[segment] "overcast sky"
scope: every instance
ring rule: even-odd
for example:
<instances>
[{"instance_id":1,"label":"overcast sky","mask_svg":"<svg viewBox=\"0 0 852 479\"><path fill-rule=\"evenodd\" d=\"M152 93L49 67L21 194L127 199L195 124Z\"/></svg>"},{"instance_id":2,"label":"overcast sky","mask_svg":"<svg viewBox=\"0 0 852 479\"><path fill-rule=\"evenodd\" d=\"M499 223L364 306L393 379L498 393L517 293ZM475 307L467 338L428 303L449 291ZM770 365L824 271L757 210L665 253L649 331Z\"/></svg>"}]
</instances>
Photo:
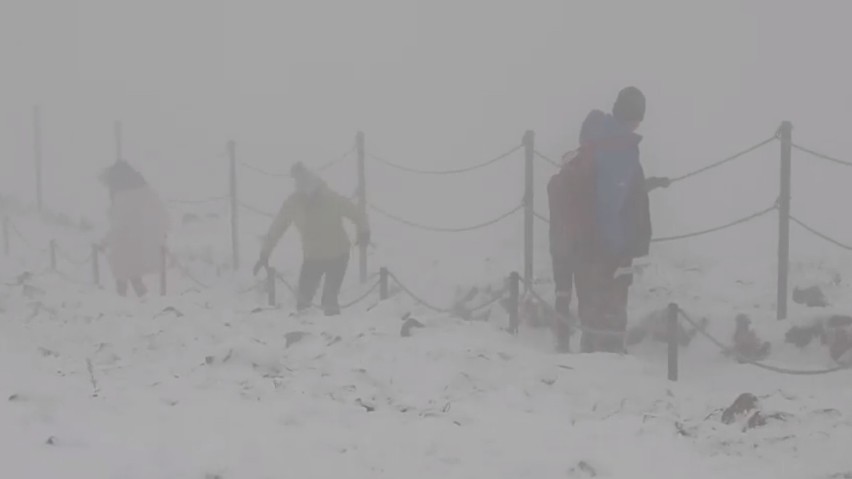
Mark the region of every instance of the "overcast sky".
<instances>
[{"instance_id":1,"label":"overcast sky","mask_svg":"<svg viewBox=\"0 0 852 479\"><path fill-rule=\"evenodd\" d=\"M227 185L222 155L226 140L236 139L245 160L281 171L298 159L319 164L346 151L358 129L365 130L370 150L414 166L439 168L474 163L517 144L526 128L536 130L540 150L555 156L575 146L578 126L590 108L609 109L618 89L632 83L645 91L648 101L642 156L650 173L677 175L770 136L782 119L794 122L797 141L852 159L852 69L849 65L851 3L843 0L586 1L500 0L145 0L4 0L0 9L0 57L4 68L0 88L0 189L31 199L32 105L43 105L48 202L74 214L103 215L103 196L93 176L114 158L112 121L125 121L125 152L169 197L219 195ZM657 230L663 234L723 222L776 199L778 146L772 146L754 160L655 196ZM851 200L852 173L804 160L796 166L796 204L818 224L852 242L852 227L820 211L821 206ZM521 193L517 175L510 172L486 182L474 181L476 195L459 196L487 216L492 196L504 207L515 200L500 200L510 186L512 198ZM372 181L373 197L387 200L408 189L394 179ZM281 184L255 198L272 209L283 194ZM539 172L539 208L546 208L543 186L549 172ZM345 173L334 181L342 187L355 181ZM762 226L771 235L772 221Z\"/></svg>"}]
</instances>

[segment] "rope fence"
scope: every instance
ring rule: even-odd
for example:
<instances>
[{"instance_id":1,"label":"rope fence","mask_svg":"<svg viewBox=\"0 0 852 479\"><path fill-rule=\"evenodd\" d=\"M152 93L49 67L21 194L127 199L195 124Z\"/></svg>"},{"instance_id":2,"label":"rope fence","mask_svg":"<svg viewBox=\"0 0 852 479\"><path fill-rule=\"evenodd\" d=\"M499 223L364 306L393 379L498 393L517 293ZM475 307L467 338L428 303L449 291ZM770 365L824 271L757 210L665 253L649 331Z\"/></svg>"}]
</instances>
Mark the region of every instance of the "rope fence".
<instances>
[{"instance_id":1,"label":"rope fence","mask_svg":"<svg viewBox=\"0 0 852 479\"><path fill-rule=\"evenodd\" d=\"M272 178L292 178L291 174L288 172L284 173L271 171L242 160L236 162L241 166L260 175ZM351 156L356 150L355 145L341 156L326 163L309 167L318 172L324 172L342 163L351 157Z\"/></svg>"},{"instance_id":2,"label":"rope fence","mask_svg":"<svg viewBox=\"0 0 852 479\"><path fill-rule=\"evenodd\" d=\"M482 229L494 225L503 221L522 210L524 206L520 205L509 211L492 219L473 225L465 227L444 227L430 226L404 219L372 204L369 204L371 209L392 220L398 223L411 227L426 231L449 233L457 233L468 232Z\"/></svg>"},{"instance_id":3,"label":"rope fence","mask_svg":"<svg viewBox=\"0 0 852 479\"><path fill-rule=\"evenodd\" d=\"M695 321L682 309L676 306L678 318L685 322L693 328L701 335L718 347L720 351L728 355L734 354L738 362L752 365L761 369L781 374L790 375L808 376L829 374L840 371L849 370L852 365L841 365L836 367L816 370L798 370L770 365L763 362L749 359L737 354L734 350L710 334L702 325Z\"/></svg>"},{"instance_id":4,"label":"rope fence","mask_svg":"<svg viewBox=\"0 0 852 479\"><path fill-rule=\"evenodd\" d=\"M526 131L520 144L488 160L464 166L442 170L421 169L385 159L367 150L364 134L359 132L351 149L339 158L313 168L320 173L354 158L357 168L357 183L352 200L365 215L370 210L398 224L424 231L447 233L462 233L480 230L509 220L518 213L523 213L524 245L524 278L514 273L510 276L507 289L474 307L465 307L469 311L483 310L505 299L508 290L510 306L510 330L517 330L520 285L535 300L545 305L552 317L562 320L573 330L593 334L624 334L616 332L595 330L572 319L563 317L535 291L532 279L534 230L535 220L549 225L552 214L544 214L535 210L535 168L539 161L560 169L562 163L536 149L534 132ZM519 164L518 179L523 181L522 201L510 210L493 218L466 226L453 227L424 224L390 212L368 200L366 164L368 159L386 167L417 175L430 176L459 175L479 171L511 158L518 153L523 153L523 164ZM669 185L691 179L742 159L777 140L780 144L780 188L778 201L769 207L723 224L697 231L652 238L653 243L682 241L712 234L751 222L777 211L779 215L778 280L779 286L777 306L779 319L786 317L789 258L789 226L792 222L810 233L847 251L852 251L852 245L841 242L817 230L790 213L790 189L792 152L797 151L841 166L852 166L851 162L800 145L792 141L792 125L785 121L774 135L736 153L692 171L668 179ZM54 274L69 282L91 285L100 285L99 253L96 247L87 255L74 255L50 240L46 249L37 246L46 242L31 242L11 221L5 220L3 229L4 249L9 256L10 237L14 237L29 249L50 256L50 266L43 274ZM267 218L274 218L274 214L244 202L238 194L238 167L272 178L290 177L289 173L270 171L237 157L236 143L230 142L228 146L230 190L228 194L196 199L170 199L171 204L203 204L231 201L231 238L234 270L239 270L239 215L242 210ZM455 314L459 305L447 307L434 304L413 291L393 273L384 269L377 275L368 276L367 250L365 246L360 252L360 289L353 299L341 305L347 309L362 303L379 291L379 300L387 300L391 283L418 304L436 313ZM187 280L205 291L213 286L201 280L175 256L164 249L162 257L161 292L166 293L167 262ZM74 266L93 265L92 282L80 281L57 268L57 258ZM297 289L271 267L265 285L271 304L277 304L274 285L279 282L296 295ZM837 368L818 371L799 371L756 362L748 362L760 368L786 374L807 375L824 374L848 368ZM676 320L687 323L725 352L731 350L692 321L688 314L678 308ZM264 282L260 281L235 294L242 294L263 289ZM502 196L506 191L496 191Z\"/></svg>"},{"instance_id":5,"label":"rope fence","mask_svg":"<svg viewBox=\"0 0 852 479\"><path fill-rule=\"evenodd\" d=\"M704 173L744 157L749 154L773 142L778 139L777 135L773 135L773 136L733 155L715 162L691 172L670 179L672 185L673 184L685 180Z\"/></svg>"},{"instance_id":6,"label":"rope fence","mask_svg":"<svg viewBox=\"0 0 852 479\"><path fill-rule=\"evenodd\" d=\"M432 175L439 176L460 174L478 170L488 167L508 157L522 149L523 145L519 145L496 157L487 161L467 167L445 170L426 170L409 167L389 161L373 154L369 154L370 158L382 164L398 170L410 173L424 175Z\"/></svg>"},{"instance_id":7,"label":"rope fence","mask_svg":"<svg viewBox=\"0 0 852 479\"><path fill-rule=\"evenodd\" d=\"M810 233L840 248L848 251L852 251L852 246L841 242L813 228L807 224L793 216L790 216L790 220Z\"/></svg>"},{"instance_id":8,"label":"rope fence","mask_svg":"<svg viewBox=\"0 0 852 479\"><path fill-rule=\"evenodd\" d=\"M224 195L222 196L215 196L207 198L195 199L169 199L168 203L174 204L185 205L192 205L207 204L225 201L229 199L229 195Z\"/></svg>"},{"instance_id":9,"label":"rope fence","mask_svg":"<svg viewBox=\"0 0 852 479\"><path fill-rule=\"evenodd\" d=\"M777 210L777 205L773 205L767 208L728 223L707 229L685 234L663 237L652 238L652 243L657 243L681 240L698 237L726 230L749 222L764 216L773 211Z\"/></svg>"},{"instance_id":10,"label":"rope fence","mask_svg":"<svg viewBox=\"0 0 852 479\"><path fill-rule=\"evenodd\" d=\"M839 159L835 157L825 154L816 151L799 145L795 143L792 143L792 148L798 151L808 154L817 158L825 160L843 166L852 167L852 162Z\"/></svg>"}]
</instances>

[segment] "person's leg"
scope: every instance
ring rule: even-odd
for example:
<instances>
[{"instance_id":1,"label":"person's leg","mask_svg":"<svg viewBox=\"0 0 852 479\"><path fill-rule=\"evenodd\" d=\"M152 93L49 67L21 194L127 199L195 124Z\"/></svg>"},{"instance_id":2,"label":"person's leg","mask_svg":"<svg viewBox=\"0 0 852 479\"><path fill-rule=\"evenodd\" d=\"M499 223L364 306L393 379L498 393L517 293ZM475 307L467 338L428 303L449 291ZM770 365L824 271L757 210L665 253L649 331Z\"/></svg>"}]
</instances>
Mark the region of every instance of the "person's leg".
<instances>
[{"instance_id":1,"label":"person's leg","mask_svg":"<svg viewBox=\"0 0 852 479\"><path fill-rule=\"evenodd\" d=\"M602 337L603 344L602 349L608 352L617 353L625 353L625 347L624 343L627 326L627 307L630 287L633 279L631 273L615 277L616 272L619 267L628 267L633 263L629 260L621 263L610 263L606 271L608 279L603 306L602 327L609 333Z\"/></svg>"},{"instance_id":2,"label":"person's leg","mask_svg":"<svg viewBox=\"0 0 852 479\"><path fill-rule=\"evenodd\" d=\"M314 298L320 282L322 278L322 261L306 259L303 262L300 272L297 295L297 311L301 312L311 307Z\"/></svg>"},{"instance_id":3,"label":"person's leg","mask_svg":"<svg viewBox=\"0 0 852 479\"><path fill-rule=\"evenodd\" d=\"M573 282L573 269L569 258L561 258L555 257L552 259L553 265L553 272L555 291L556 296L555 307L556 311L561 315L567 318L570 313L570 306L572 298Z\"/></svg>"},{"instance_id":4,"label":"person's leg","mask_svg":"<svg viewBox=\"0 0 852 479\"><path fill-rule=\"evenodd\" d=\"M574 277L577 296L578 315L580 320L581 326L584 330L581 337L581 353L597 352L597 337L593 332L600 329L601 317L601 294L602 286L599 272L600 268L599 261L592 258L585 258L577 264Z\"/></svg>"},{"instance_id":5,"label":"person's leg","mask_svg":"<svg viewBox=\"0 0 852 479\"><path fill-rule=\"evenodd\" d=\"M128 284L127 280L116 280L116 290L118 294L119 295L123 297L127 295L128 285Z\"/></svg>"},{"instance_id":6,"label":"person's leg","mask_svg":"<svg viewBox=\"0 0 852 479\"><path fill-rule=\"evenodd\" d=\"M569 258L563 258L553 257L553 272L556 298L555 301L555 308L557 315L554 321L554 333L556 337L557 345L557 351L562 352L568 352L571 335L571 312L570 308L574 283L574 269Z\"/></svg>"},{"instance_id":7,"label":"person's leg","mask_svg":"<svg viewBox=\"0 0 852 479\"><path fill-rule=\"evenodd\" d=\"M325 272L325 277L322 300L322 304L325 314L329 316L340 314L339 297L340 291L348 268L349 258L348 253L339 258L328 261Z\"/></svg>"},{"instance_id":8,"label":"person's leg","mask_svg":"<svg viewBox=\"0 0 852 479\"><path fill-rule=\"evenodd\" d=\"M136 277L131 279L131 283L137 296L141 298L145 296L148 291L141 277Z\"/></svg>"}]
</instances>

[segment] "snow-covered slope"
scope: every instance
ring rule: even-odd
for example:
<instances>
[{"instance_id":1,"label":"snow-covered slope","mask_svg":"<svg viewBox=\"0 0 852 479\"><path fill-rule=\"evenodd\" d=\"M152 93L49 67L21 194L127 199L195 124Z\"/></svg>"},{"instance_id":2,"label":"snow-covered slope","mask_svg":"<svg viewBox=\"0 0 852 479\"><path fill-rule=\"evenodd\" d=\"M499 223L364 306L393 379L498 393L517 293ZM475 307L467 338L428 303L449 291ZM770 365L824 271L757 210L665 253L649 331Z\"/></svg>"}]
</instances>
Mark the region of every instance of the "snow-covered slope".
<instances>
[{"instance_id":1,"label":"snow-covered slope","mask_svg":"<svg viewBox=\"0 0 852 479\"><path fill-rule=\"evenodd\" d=\"M174 288L181 293L138 302L45 274L14 285L13 277L35 259L22 257L5 261L0 318L0 445L3 469L15 478L199 478L348 477L569 478L573 477L842 478L852 474L847 448L852 438L852 384L849 371L823 376L782 376L729 361L699 338L683 353L679 383L666 381L664 346L646 343L627 356L554 354L547 332L523 328L520 338L504 334L505 314L496 306L489 322L471 322L426 312L401 296L384 303L367 302L339 318L289 317L289 298L282 297L283 309L260 309L261 297L233 293L239 286L207 270L197 272L217 289L197 292L183 279ZM778 346L770 361L800 368L831 366L817 345L802 352L782 343L783 329L771 319L768 290L746 277L722 279L713 268L657 260L635 287L635 316L674 299L710 321L710 330L727 339L735 312L750 311L763 334ZM719 414L745 391L757 395L770 424L755 430L721 423ZM410 312L423 326L402 338L403 314ZM700 294L711 287L718 297ZM435 289L431 298L449 294Z\"/></svg>"}]
</instances>

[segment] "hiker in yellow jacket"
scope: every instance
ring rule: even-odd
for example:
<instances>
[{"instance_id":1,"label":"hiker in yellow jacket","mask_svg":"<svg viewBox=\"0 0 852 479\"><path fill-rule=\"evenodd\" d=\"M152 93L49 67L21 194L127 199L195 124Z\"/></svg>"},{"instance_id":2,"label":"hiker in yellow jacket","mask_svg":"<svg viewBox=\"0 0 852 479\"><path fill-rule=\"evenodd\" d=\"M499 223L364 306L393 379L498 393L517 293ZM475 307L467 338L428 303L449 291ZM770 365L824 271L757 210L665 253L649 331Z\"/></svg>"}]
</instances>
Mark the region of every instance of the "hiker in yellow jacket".
<instances>
[{"instance_id":1,"label":"hiker in yellow jacket","mask_svg":"<svg viewBox=\"0 0 852 479\"><path fill-rule=\"evenodd\" d=\"M357 244L369 244L370 232L366 217L352 202L330 189L325 182L301 163L296 163L290 171L295 183L295 192L285 200L270 227L262 247L260 258L254 268L255 276L261 268L268 267L269 258L280 238L293 223L300 233L303 252L303 262L298 283L297 302L297 311L302 312L310 308L320 283L324 279L321 305L325 314L331 316L341 314L338 299L349 261L351 244L343 225L343 218L347 218L354 223L357 229Z\"/></svg>"}]
</instances>

